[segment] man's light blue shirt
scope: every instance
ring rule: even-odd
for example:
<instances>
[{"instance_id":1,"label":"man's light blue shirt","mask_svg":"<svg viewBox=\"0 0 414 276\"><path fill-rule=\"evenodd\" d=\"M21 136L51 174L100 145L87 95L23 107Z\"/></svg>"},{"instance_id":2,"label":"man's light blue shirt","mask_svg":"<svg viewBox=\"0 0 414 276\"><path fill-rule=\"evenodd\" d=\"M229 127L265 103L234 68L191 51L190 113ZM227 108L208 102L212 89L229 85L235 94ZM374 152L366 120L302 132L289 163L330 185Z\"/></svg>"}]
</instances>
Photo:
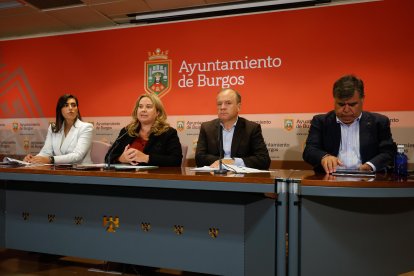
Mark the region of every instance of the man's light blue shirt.
<instances>
[{"instance_id":1,"label":"man's light blue shirt","mask_svg":"<svg viewBox=\"0 0 414 276\"><path fill-rule=\"evenodd\" d=\"M351 169L358 169L362 163L360 153L359 125L360 120L362 115L362 112L359 117L356 119L349 125L345 124L338 119L340 118L336 117L337 124L339 122L341 129L341 140L339 152L338 157L344 165L342 168ZM367 162L372 168L375 172L375 166L371 162Z\"/></svg>"},{"instance_id":2,"label":"man's light blue shirt","mask_svg":"<svg viewBox=\"0 0 414 276\"><path fill-rule=\"evenodd\" d=\"M222 123L220 123L222 127L223 131L222 130L223 143L224 159L231 159L231 147L235 129L238 119L238 117L236 121L233 125L229 130L226 129ZM239 166L245 166L245 164L242 158L234 158L234 165Z\"/></svg>"}]
</instances>

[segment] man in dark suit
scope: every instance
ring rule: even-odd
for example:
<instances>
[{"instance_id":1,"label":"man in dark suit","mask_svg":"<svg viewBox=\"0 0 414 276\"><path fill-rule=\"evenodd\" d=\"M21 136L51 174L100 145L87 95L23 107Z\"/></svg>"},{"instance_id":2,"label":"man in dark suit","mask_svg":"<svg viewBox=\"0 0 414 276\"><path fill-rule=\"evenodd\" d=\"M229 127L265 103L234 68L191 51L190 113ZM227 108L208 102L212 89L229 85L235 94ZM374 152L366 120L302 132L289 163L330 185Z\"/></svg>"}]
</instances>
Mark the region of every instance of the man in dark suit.
<instances>
[{"instance_id":1,"label":"man in dark suit","mask_svg":"<svg viewBox=\"0 0 414 276\"><path fill-rule=\"evenodd\" d=\"M232 89L224 89L218 93L216 100L218 112L218 118L211 121L202 123L196 149L195 159L197 166L205 166L218 167L218 161L220 157L219 138L219 131L222 130L224 158L223 163L260 169L269 169L271 161L262 133L260 124L255 123L238 116L241 104L241 97L239 93Z\"/></svg>"},{"instance_id":2,"label":"man in dark suit","mask_svg":"<svg viewBox=\"0 0 414 276\"><path fill-rule=\"evenodd\" d=\"M356 169L364 171L377 171L384 170L388 165L392 165L393 159L396 151L396 147L391 134L389 119L385 116L380 114L363 111L363 103L365 98L363 81L355 76L351 75L346 75L335 82L333 89L334 105L334 110L327 113L314 116L311 122L311 125L303 154L303 159L314 167L315 171L323 171L327 173L335 172L337 168Z\"/></svg>"}]
</instances>

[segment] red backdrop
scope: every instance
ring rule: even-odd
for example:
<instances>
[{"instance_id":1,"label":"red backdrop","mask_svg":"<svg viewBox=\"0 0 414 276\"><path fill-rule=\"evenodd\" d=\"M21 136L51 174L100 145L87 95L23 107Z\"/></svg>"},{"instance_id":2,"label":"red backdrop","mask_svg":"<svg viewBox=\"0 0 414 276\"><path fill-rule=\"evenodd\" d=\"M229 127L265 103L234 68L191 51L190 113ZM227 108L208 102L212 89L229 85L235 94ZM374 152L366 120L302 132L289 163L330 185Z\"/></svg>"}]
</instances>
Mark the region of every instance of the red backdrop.
<instances>
[{"instance_id":1,"label":"red backdrop","mask_svg":"<svg viewBox=\"0 0 414 276\"><path fill-rule=\"evenodd\" d=\"M138 95L144 92L144 64L148 59L148 52L158 48L169 51L168 55L172 62L171 90L162 97L169 115L184 115L215 114L215 96L220 87L205 87L179 88L178 81L182 76L179 71L183 62L194 63L265 58L279 58L283 61L279 68L270 68L205 72L195 72L209 77L226 76L244 76L244 84L234 86L243 95L242 113L249 114L279 113L324 112L333 107L331 89L333 82L343 74L354 73L364 79L366 87L365 109L373 111L391 111L414 110L414 98L411 94L414 71L414 43L412 7L412 0L386 0L382 1L240 16L101 31L4 41L0 42L1 60L0 81L1 118L19 117L54 117L57 97L64 93L73 93L79 97L82 116L128 116ZM21 102L24 109L23 113L13 112L17 102Z\"/></svg>"}]
</instances>

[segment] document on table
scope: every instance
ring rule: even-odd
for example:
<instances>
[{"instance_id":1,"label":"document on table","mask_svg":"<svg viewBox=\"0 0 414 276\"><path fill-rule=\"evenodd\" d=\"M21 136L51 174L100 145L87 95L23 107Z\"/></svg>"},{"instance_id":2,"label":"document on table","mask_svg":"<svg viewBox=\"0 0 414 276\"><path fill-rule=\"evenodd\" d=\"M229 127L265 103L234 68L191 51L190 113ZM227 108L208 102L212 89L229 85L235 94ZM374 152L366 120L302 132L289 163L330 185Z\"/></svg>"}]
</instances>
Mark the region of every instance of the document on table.
<instances>
[{"instance_id":1,"label":"document on table","mask_svg":"<svg viewBox=\"0 0 414 276\"><path fill-rule=\"evenodd\" d=\"M214 172L212 171L217 170L217 168L213 168L209 166L205 166L201 167L197 167L189 169L192 171L201 172Z\"/></svg>"},{"instance_id":2,"label":"document on table","mask_svg":"<svg viewBox=\"0 0 414 276\"><path fill-rule=\"evenodd\" d=\"M157 166L149 166L139 165L121 164L111 164L110 167L111 169L120 170L137 170L135 171L142 170L155 169L159 167ZM73 165L73 169L78 170L91 170L95 169L106 168L108 164L102 163L98 163L100 164L83 164Z\"/></svg>"},{"instance_id":3,"label":"document on table","mask_svg":"<svg viewBox=\"0 0 414 276\"><path fill-rule=\"evenodd\" d=\"M240 173L238 174L253 173L267 173L271 171L266 170L260 170L252 168L239 166L224 164L223 162L223 168L228 170L229 172ZM207 166L203 166L205 167L198 167L190 169L190 170L198 172L213 172L219 168L214 168Z\"/></svg>"},{"instance_id":4,"label":"document on table","mask_svg":"<svg viewBox=\"0 0 414 276\"><path fill-rule=\"evenodd\" d=\"M115 170L121 170L126 169L126 170L130 169L141 170L156 169L159 167L157 166L150 166L138 165L120 164L115 164L111 165L111 168L115 168Z\"/></svg>"},{"instance_id":5,"label":"document on table","mask_svg":"<svg viewBox=\"0 0 414 276\"><path fill-rule=\"evenodd\" d=\"M8 157L4 157L3 162L5 164L17 165L21 166L30 165L32 164L24 161L23 161L15 159Z\"/></svg>"},{"instance_id":6,"label":"document on table","mask_svg":"<svg viewBox=\"0 0 414 276\"><path fill-rule=\"evenodd\" d=\"M3 161L0 165L5 166L17 167L20 166L38 166L51 165L49 164L43 164L31 163L27 162L12 158L8 157L4 157Z\"/></svg>"},{"instance_id":7,"label":"document on table","mask_svg":"<svg viewBox=\"0 0 414 276\"><path fill-rule=\"evenodd\" d=\"M222 164L224 165L222 166L230 171L237 173L268 173L271 171L267 170L261 170L253 168L238 166L226 164Z\"/></svg>"}]
</instances>

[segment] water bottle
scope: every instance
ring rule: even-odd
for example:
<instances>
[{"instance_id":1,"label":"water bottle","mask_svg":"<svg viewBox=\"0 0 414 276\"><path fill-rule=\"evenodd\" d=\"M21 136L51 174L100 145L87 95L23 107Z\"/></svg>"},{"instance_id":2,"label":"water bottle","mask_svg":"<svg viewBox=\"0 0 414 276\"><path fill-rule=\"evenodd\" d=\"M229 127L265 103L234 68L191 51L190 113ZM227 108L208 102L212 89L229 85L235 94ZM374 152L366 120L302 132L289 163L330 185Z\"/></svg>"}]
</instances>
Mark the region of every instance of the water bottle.
<instances>
[{"instance_id":1,"label":"water bottle","mask_svg":"<svg viewBox=\"0 0 414 276\"><path fill-rule=\"evenodd\" d=\"M397 153L395 157L394 172L396 176L403 176L403 177L407 176L407 160L408 160L407 156L404 152L404 145L398 145L397 148Z\"/></svg>"}]
</instances>

